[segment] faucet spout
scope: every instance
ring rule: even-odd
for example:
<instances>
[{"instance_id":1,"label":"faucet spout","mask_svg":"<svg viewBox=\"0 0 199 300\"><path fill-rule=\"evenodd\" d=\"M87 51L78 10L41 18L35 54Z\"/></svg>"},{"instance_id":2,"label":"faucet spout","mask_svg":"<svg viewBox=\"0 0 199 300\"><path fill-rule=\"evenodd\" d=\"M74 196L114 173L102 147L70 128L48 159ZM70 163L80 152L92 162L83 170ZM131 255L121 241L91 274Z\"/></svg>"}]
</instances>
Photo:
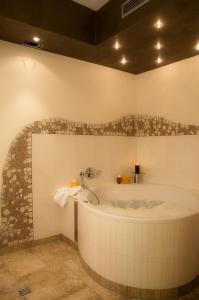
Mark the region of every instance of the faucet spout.
<instances>
[{"instance_id":1,"label":"faucet spout","mask_svg":"<svg viewBox=\"0 0 199 300\"><path fill-rule=\"evenodd\" d=\"M82 170L82 172L80 172L80 184L83 189L87 188L86 187L84 179L85 174Z\"/></svg>"}]
</instances>

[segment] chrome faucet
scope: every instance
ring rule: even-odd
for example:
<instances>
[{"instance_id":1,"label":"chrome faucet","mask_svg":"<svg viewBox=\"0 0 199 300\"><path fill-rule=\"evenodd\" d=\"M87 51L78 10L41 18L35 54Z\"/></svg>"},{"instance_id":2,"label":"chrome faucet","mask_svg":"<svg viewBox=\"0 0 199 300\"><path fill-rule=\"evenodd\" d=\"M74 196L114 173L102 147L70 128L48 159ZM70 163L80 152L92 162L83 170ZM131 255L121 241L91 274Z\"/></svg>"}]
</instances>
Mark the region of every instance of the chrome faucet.
<instances>
[{"instance_id":1,"label":"chrome faucet","mask_svg":"<svg viewBox=\"0 0 199 300\"><path fill-rule=\"evenodd\" d=\"M86 187L84 179L85 174L82 170L80 173L80 184L83 189L87 188Z\"/></svg>"},{"instance_id":2,"label":"chrome faucet","mask_svg":"<svg viewBox=\"0 0 199 300\"><path fill-rule=\"evenodd\" d=\"M81 171L80 174L81 179L82 181L85 176L87 179L92 179L98 177L100 174L101 176L101 171L99 170L97 170L91 167L87 167L85 171Z\"/></svg>"},{"instance_id":3,"label":"chrome faucet","mask_svg":"<svg viewBox=\"0 0 199 300\"><path fill-rule=\"evenodd\" d=\"M81 171L80 174L80 183L82 188L86 190L87 190L94 195L97 201L97 205L100 205L100 201L98 197L95 192L88 188L85 183L84 178L86 177L88 179L92 179L98 177L101 173L101 171L99 170L97 170L91 167L88 168L87 167L85 171Z\"/></svg>"}]
</instances>

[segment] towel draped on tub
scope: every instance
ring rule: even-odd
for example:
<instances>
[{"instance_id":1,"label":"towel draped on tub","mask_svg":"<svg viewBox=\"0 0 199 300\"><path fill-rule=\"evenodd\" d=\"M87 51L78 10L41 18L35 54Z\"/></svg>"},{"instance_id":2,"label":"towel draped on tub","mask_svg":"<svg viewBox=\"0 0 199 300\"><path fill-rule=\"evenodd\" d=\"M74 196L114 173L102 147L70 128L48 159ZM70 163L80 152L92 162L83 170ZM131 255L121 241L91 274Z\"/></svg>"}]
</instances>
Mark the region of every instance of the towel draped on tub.
<instances>
[{"instance_id":1,"label":"towel draped on tub","mask_svg":"<svg viewBox=\"0 0 199 300\"><path fill-rule=\"evenodd\" d=\"M76 187L71 188L67 187L59 188L56 192L54 197L54 201L61 207L64 208L66 205L68 201L71 196L75 196L81 189L81 186L78 186Z\"/></svg>"}]
</instances>

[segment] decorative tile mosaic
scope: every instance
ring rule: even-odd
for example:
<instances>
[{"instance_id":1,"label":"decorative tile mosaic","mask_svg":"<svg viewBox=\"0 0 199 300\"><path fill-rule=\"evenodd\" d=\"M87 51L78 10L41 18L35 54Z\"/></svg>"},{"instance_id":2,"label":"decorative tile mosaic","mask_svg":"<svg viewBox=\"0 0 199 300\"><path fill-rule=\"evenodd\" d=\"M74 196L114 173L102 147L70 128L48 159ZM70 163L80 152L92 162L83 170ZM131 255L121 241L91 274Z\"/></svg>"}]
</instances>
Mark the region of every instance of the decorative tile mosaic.
<instances>
[{"instance_id":1,"label":"decorative tile mosaic","mask_svg":"<svg viewBox=\"0 0 199 300\"><path fill-rule=\"evenodd\" d=\"M84 135L107 136L134 136L138 137L151 136L166 136L189 135L199 135L199 126L190 125L186 125L179 123L171 122L163 118L149 116L135 115L130 115L115 121L104 124L86 124L59 119L52 119L37 121L27 126L19 133L11 144L3 171L3 182L1 192L1 218L0 241L0 248L11 246L15 246L23 243L32 241L34 239L33 224L33 207L32 184L32 134L48 134L71 135Z\"/></svg>"}]
</instances>

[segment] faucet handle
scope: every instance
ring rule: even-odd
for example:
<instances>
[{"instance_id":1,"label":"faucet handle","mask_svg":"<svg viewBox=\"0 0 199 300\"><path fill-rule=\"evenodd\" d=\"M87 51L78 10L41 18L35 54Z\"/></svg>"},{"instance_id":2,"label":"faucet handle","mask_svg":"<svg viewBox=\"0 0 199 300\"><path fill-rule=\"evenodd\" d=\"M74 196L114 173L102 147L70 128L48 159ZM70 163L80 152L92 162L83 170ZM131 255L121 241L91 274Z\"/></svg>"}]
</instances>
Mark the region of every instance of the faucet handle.
<instances>
[{"instance_id":1,"label":"faucet handle","mask_svg":"<svg viewBox=\"0 0 199 300\"><path fill-rule=\"evenodd\" d=\"M86 169L84 175L86 177L89 179L92 179L98 177L101 173L101 171L99 170L97 170L91 167L90 167Z\"/></svg>"},{"instance_id":2,"label":"faucet handle","mask_svg":"<svg viewBox=\"0 0 199 300\"><path fill-rule=\"evenodd\" d=\"M102 171L100 170L96 170L96 176L100 176L102 173Z\"/></svg>"}]
</instances>

